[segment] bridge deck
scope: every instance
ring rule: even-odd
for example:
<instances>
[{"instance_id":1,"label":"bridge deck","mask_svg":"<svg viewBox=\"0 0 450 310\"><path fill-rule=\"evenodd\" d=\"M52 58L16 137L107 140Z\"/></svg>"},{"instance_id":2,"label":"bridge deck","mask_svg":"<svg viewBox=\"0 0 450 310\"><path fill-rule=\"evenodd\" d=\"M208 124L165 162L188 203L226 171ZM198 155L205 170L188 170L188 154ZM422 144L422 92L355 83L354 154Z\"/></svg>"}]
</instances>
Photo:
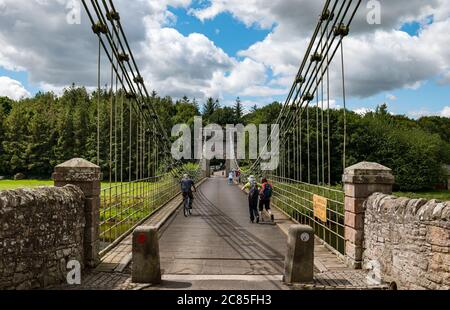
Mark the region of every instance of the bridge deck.
<instances>
[{"instance_id":1,"label":"bridge deck","mask_svg":"<svg viewBox=\"0 0 450 310\"><path fill-rule=\"evenodd\" d=\"M240 191L237 186L228 185L223 178L212 178L200 188L194 201L194 215L186 219L180 211L161 238L160 249L163 274L219 275L275 275L282 274L286 244L286 237L276 225L258 225L250 223L248 206L245 194Z\"/></svg>"},{"instance_id":2,"label":"bridge deck","mask_svg":"<svg viewBox=\"0 0 450 310\"><path fill-rule=\"evenodd\" d=\"M84 279L82 289L187 289L277 289L304 288L306 286L288 287L281 283L286 249L286 234L289 227L295 223L282 213L273 209L277 225L261 224L250 224L246 195L236 186L227 184L223 177L212 177L202 184L196 196L193 215L187 219L179 209L161 229L160 246L160 253L163 277L163 284L157 288L131 284L130 274L131 242L130 237L125 238L118 246L105 256L101 265ZM366 283L366 272L352 270L346 267L343 262L317 241L315 251L315 283L306 287L322 289L335 288L353 288L363 289L384 287L380 286L371 287ZM176 209L182 199L178 197L153 216L144 224L161 225ZM81 287L71 287L68 289L78 289Z\"/></svg>"}]
</instances>

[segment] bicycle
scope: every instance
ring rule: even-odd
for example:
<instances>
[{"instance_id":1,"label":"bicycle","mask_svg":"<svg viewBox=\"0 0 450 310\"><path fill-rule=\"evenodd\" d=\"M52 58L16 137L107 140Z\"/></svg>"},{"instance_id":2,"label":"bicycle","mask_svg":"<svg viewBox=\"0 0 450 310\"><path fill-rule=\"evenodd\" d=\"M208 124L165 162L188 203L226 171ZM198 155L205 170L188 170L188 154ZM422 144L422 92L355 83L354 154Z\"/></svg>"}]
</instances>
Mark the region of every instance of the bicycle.
<instances>
[{"instance_id":1,"label":"bicycle","mask_svg":"<svg viewBox=\"0 0 450 310\"><path fill-rule=\"evenodd\" d=\"M190 204L191 200L189 196L190 195L186 195L183 199L183 207L184 215L185 217L189 217L192 213L192 210L190 208Z\"/></svg>"}]
</instances>

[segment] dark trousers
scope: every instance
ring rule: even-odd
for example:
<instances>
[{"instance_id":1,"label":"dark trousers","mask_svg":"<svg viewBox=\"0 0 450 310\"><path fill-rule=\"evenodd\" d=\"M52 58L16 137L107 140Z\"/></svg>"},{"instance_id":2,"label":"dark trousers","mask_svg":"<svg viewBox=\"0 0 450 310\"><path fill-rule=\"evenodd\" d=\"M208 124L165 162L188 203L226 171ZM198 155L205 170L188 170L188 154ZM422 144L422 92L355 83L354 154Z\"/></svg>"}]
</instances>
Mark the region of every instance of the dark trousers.
<instances>
[{"instance_id":1,"label":"dark trousers","mask_svg":"<svg viewBox=\"0 0 450 310\"><path fill-rule=\"evenodd\" d=\"M258 197L255 198L257 199L253 199L249 197L249 205L250 219L252 222L259 216L257 208L258 206Z\"/></svg>"},{"instance_id":2,"label":"dark trousers","mask_svg":"<svg viewBox=\"0 0 450 310\"><path fill-rule=\"evenodd\" d=\"M192 204L194 199L192 191L188 191L190 192L183 192L182 195L183 193L183 198L186 198L187 195L190 199L190 207L192 207Z\"/></svg>"},{"instance_id":3,"label":"dark trousers","mask_svg":"<svg viewBox=\"0 0 450 310\"><path fill-rule=\"evenodd\" d=\"M260 200L259 207L260 212L262 212L265 208L265 210L269 210L271 209L270 206L270 199L266 200Z\"/></svg>"}]
</instances>

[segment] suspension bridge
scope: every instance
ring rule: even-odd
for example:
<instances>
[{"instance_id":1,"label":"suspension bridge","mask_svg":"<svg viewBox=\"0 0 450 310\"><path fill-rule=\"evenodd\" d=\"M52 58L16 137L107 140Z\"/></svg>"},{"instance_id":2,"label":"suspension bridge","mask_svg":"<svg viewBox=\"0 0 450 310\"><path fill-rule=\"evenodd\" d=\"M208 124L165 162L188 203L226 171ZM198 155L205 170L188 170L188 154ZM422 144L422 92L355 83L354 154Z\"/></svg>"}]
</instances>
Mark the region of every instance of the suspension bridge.
<instances>
[{"instance_id":1,"label":"suspension bridge","mask_svg":"<svg viewBox=\"0 0 450 310\"><path fill-rule=\"evenodd\" d=\"M92 32L98 42L97 136L96 162L91 164L81 160L69 162L55 168L55 185L83 184L82 189L90 189L86 197L92 200L93 215L87 223L94 226L89 232L93 253L81 287L88 289L271 289L313 288L385 289L389 285L383 282L373 283L367 270L362 269L364 261L364 219L363 204L374 192L391 193L393 180L390 169L374 163L361 163L348 167L347 140L345 66L345 38L351 34L351 26L362 0L326 0L300 65L286 100L276 121L279 131L270 135L279 135L279 165L274 171L264 171L260 166L266 159L261 156L251 162L249 168L240 167L241 161L227 157L226 173L211 174L207 160L190 161L174 159L171 153L173 139L161 120L161 108L150 92L138 66L117 10L112 0L82 0L83 5L92 26ZM314 282L299 286L289 286L282 282L290 228L299 224L309 225L314 231ZM133 243L133 231L140 226L152 226L158 228L162 284L155 286L133 283L131 279ZM231 170L242 170L240 182L246 182L249 176L266 177L273 186L272 207L275 221L268 219L259 224L249 223L247 194L243 192L237 178L229 186L224 177ZM179 179L186 173L192 176L198 188L194 201L193 217L186 218L182 213ZM89 178L72 182L66 174L89 169ZM337 97L342 98L343 110L333 110L331 100ZM335 80L330 73L332 64L341 71ZM269 141L262 148L263 152L277 147ZM107 180L109 185L100 189L99 180ZM101 88L108 75L108 90ZM101 111L107 111L109 118L101 118ZM331 93L333 89L341 89L340 93ZM63 288L80 289L70 285Z\"/></svg>"},{"instance_id":2,"label":"suspension bridge","mask_svg":"<svg viewBox=\"0 0 450 310\"><path fill-rule=\"evenodd\" d=\"M159 228L161 266L164 282L160 288L222 288L287 289L282 282L283 267L289 227L301 223L313 227L316 235L315 258L315 287L369 288L366 272L348 267L345 263L346 248L344 202L345 192L338 186L346 165L346 118L344 42L361 1L326 1L307 49L286 101L276 122L280 129L279 167L273 171L261 171L262 157L255 160L249 169L242 171L242 183L251 175L259 177L267 176L274 187L273 207L276 221L258 225L249 225L247 195L240 191L239 184L228 185L222 175L228 175L229 170L240 170L238 159L227 159L226 172L212 176L205 162L189 166L172 158L170 131L162 125L157 104L149 93L123 29L119 13L111 0L89 1L82 0L98 42L98 116L101 109L109 109L109 119L97 119L97 164L111 185L100 192L99 252L100 261L83 285L87 288L134 288L130 278L132 255L132 231L139 225L151 225ZM330 66L334 60L340 64L342 93L344 107L339 124L330 124ZM195 197L193 218L185 218L179 208L181 203L178 180L185 172L194 177L199 189ZM102 91L103 56L109 64L109 90ZM326 199L325 219L316 217L315 197ZM331 131L341 131L341 141L331 141ZM263 150L272 148L269 140ZM105 143L110 149L103 153Z\"/></svg>"}]
</instances>

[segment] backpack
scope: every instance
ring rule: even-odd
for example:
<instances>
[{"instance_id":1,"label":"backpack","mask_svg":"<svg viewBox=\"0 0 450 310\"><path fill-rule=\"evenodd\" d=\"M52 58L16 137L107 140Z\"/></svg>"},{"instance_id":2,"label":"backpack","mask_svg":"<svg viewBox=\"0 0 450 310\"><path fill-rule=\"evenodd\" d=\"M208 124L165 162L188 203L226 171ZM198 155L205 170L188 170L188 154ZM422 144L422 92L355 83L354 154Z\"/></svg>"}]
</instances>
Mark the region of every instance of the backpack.
<instances>
[{"instance_id":1,"label":"backpack","mask_svg":"<svg viewBox=\"0 0 450 310\"><path fill-rule=\"evenodd\" d=\"M252 199L256 199L258 197L259 193L256 183L257 182L253 182L252 184L251 182L251 186L249 192L249 197Z\"/></svg>"},{"instance_id":2,"label":"backpack","mask_svg":"<svg viewBox=\"0 0 450 310\"><path fill-rule=\"evenodd\" d=\"M268 183L267 183L263 185L263 188L261 198L263 200L268 200L272 197L272 193L273 191L272 186Z\"/></svg>"}]
</instances>

